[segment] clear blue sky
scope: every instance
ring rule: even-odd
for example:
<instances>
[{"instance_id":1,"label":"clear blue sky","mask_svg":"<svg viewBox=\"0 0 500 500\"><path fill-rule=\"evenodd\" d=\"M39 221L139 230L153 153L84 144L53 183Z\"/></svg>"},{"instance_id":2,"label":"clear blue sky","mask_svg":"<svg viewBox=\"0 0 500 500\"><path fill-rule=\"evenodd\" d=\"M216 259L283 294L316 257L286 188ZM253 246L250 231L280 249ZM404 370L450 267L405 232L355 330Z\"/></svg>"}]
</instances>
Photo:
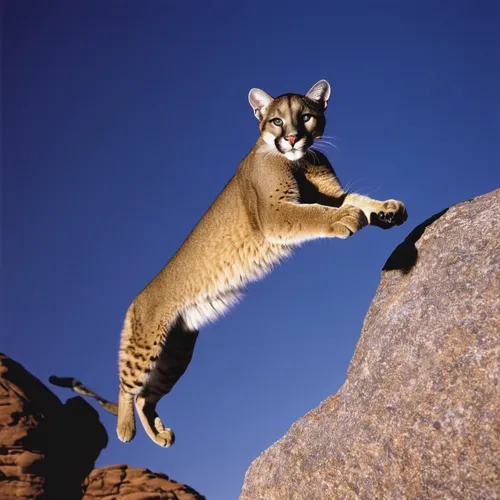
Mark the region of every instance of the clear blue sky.
<instances>
[{"instance_id":1,"label":"clear blue sky","mask_svg":"<svg viewBox=\"0 0 500 500\"><path fill-rule=\"evenodd\" d=\"M415 225L447 206L500 187L499 121L500 3L493 1L427 1L223 2L18 0L4 3L3 34L3 301L1 350L14 357L45 382L50 374L78 377L107 398L117 398L117 350L124 314L130 301L166 263L231 176L258 136L258 126L246 98L250 88L259 87L274 95L289 92L305 93L320 78L332 84L326 135L337 136L338 151L332 148L328 155L343 182L380 199L397 198L406 202L410 218L404 226L388 231L370 227L346 241L324 240L307 244L260 283L251 285L245 300L226 317L201 331L194 358L185 376L158 407L164 421L176 431L177 443L167 450L152 443L140 427L135 441L124 445L116 439L114 417L100 412L111 438L97 465L123 462L160 471L199 490L211 500L232 500L238 497L245 471L253 459L287 431L293 422L338 389L343 382L367 310L378 285L381 269L388 255ZM54 389L63 400L72 394Z\"/></svg>"}]
</instances>

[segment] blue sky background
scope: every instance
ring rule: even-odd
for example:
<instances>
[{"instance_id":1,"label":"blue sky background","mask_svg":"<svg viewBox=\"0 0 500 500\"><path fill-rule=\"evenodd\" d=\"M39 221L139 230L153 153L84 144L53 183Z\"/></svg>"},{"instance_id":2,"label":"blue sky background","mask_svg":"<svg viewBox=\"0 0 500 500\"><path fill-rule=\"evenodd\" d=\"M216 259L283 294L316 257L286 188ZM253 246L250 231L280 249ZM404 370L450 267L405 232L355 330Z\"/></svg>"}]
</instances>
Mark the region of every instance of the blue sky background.
<instances>
[{"instance_id":1,"label":"blue sky background","mask_svg":"<svg viewBox=\"0 0 500 500\"><path fill-rule=\"evenodd\" d=\"M292 423L341 387L385 259L415 225L447 206L500 187L499 121L500 111L500 3L493 1L408 1L226 2L17 0L3 3L3 266L3 306L0 350L15 358L45 382L50 374L78 377L105 397L117 398L117 350L124 314L130 301L166 263L231 176L258 136L258 126L246 98L250 87L260 87L275 96L287 92L305 93L318 79L327 78L332 86L326 134L337 136L338 151L332 148L328 155L343 183L379 199L396 198L406 202L410 218L404 226L388 231L370 227L346 241L324 240L307 244L260 283L250 286L246 299L226 317L201 331L193 361L184 377L158 407L164 421L176 431L177 443L165 451L151 442L140 427L135 441L123 445L115 436L115 418L101 411L111 441L96 464L127 463L163 472L214 499L236 499L250 462L287 431ZM72 394L54 389L63 400Z\"/></svg>"}]
</instances>

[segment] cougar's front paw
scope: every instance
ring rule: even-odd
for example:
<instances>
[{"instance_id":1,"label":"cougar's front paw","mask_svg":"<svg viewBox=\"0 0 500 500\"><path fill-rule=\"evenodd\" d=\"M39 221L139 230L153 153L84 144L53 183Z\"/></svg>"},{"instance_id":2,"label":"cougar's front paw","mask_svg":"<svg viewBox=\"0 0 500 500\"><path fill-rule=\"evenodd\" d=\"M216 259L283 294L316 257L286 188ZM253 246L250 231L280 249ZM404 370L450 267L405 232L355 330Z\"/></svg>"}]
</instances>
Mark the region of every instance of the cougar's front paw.
<instances>
[{"instance_id":1,"label":"cougar's front paw","mask_svg":"<svg viewBox=\"0 0 500 500\"><path fill-rule=\"evenodd\" d=\"M353 206L346 205L338 209L335 215L335 221L331 227L331 234L339 238L345 239L358 231L368 223L367 219L362 210Z\"/></svg>"},{"instance_id":2,"label":"cougar's front paw","mask_svg":"<svg viewBox=\"0 0 500 500\"><path fill-rule=\"evenodd\" d=\"M408 216L404 203L396 200L388 200L382 205L382 210L377 213L372 213L370 217L370 224L386 229L394 226L403 224L407 220Z\"/></svg>"}]
</instances>

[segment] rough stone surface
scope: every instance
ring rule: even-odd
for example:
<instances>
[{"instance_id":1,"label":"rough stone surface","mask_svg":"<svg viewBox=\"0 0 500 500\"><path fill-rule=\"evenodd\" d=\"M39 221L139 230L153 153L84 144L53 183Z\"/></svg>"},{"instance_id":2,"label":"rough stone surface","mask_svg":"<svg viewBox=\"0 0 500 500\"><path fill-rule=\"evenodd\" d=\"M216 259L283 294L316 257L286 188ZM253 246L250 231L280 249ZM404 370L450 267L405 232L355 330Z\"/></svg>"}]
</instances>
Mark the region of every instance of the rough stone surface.
<instances>
[{"instance_id":1,"label":"rough stone surface","mask_svg":"<svg viewBox=\"0 0 500 500\"><path fill-rule=\"evenodd\" d=\"M43 384L15 361L0 352L0 500L33 499L49 500L98 499L109 500L113 499L140 500L160 498L178 500L201 500L205 498L187 486L177 483L164 475L152 473L146 469L134 469L124 465L116 465L93 470L94 463L102 449L107 445L108 438L95 410L80 397L71 398L64 404Z\"/></svg>"},{"instance_id":2,"label":"rough stone surface","mask_svg":"<svg viewBox=\"0 0 500 500\"><path fill-rule=\"evenodd\" d=\"M132 468L126 465L119 464L97 469L92 472L86 482L86 490L83 500L114 500L118 498L122 500L152 500L159 499L182 500L204 500L204 497L188 486L175 482L164 474L154 473L147 469L139 468Z\"/></svg>"},{"instance_id":3,"label":"rough stone surface","mask_svg":"<svg viewBox=\"0 0 500 500\"><path fill-rule=\"evenodd\" d=\"M292 425L287 434L258 457L247 472L240 500L323 499L500 499L500 189L454 206L418 226L394 252L385 266L379 288L370 308L344 384L339 391Z\"/></svg>"},{"instance_id":4,"label":"rough stone surface","mask_svg":"<svg viewBox=\"0 0 500 500\"><path fill-rule=\"evenodd\" d=\"M64 404L45 386L18 363L7 356L0 354L0 500L21 498L26 499L81 498L82 492L81 483L90 472L99 453L107 444L107 434L99 420L97 412L80 397L71 398Z\"/></svg>"}]
</instances>

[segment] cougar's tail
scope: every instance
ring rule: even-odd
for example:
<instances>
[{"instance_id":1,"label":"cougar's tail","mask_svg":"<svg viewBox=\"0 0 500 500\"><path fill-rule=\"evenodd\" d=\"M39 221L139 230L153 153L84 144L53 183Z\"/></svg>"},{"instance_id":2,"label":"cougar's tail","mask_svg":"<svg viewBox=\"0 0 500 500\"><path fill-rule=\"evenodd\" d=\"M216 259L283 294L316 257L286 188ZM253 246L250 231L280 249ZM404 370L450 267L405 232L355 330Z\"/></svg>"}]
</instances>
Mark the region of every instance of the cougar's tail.
<instances>
[{"instance_id":1,"label":"cougar's tail","mask_svg":"<svg viewBox=\"0 0 500 500\"><path fill-rule=\"evenodd\" d=\"M102 398L82 384L81 382L74 378L69 377L65 377L49 376L49 382L54 385L71 389L75 392L85 396L90 397L96 399L101 406L106 410L114 415L118 415L118 404L110 402Z\"/></svg>"}]
</instances>

